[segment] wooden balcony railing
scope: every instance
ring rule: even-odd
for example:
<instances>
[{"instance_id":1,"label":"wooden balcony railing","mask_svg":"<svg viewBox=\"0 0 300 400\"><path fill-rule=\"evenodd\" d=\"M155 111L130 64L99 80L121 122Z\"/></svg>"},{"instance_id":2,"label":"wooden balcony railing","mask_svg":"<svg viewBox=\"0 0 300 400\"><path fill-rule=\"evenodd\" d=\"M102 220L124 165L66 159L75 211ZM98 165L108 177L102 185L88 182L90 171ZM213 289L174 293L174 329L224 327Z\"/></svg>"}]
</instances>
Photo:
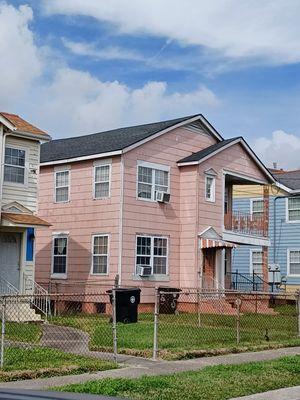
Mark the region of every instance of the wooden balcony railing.
<instances>
[{"instance_id":1,"label":"wooden balcony railing","mask_svg":"<svg viewBox=\"0 0 300 400\"><path fill-rule=\"evenodd\" d=\"M253 216L249 214L242 213L238 211L233 212L225 213L224 219L224 223L225 229L233 232L255 236L262 237L268 237L268 230L266 229L266 225L263 216Z\"/></svg>"}]
</instances>

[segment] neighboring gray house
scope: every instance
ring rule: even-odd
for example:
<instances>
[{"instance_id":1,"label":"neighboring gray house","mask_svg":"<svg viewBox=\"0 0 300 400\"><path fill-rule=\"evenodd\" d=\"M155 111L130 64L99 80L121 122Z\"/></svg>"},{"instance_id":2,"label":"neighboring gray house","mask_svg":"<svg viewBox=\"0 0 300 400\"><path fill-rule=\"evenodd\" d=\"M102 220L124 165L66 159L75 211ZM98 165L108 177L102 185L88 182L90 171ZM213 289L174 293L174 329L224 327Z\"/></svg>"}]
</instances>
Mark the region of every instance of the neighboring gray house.
<instances>
[{"instance_id":1,"label":"neighboring gray house","mask_svg":"<svg viewBox=\"0 0 300 400\"><path fill-rule=\"evenodd\" d=\"M272 186L270 190L269 233L271 244L269 248L269 268L272 270L279 268L283 282L286 283L286 289L294 291L300 288L300 170L287 171L271 169L271 172L278 182L276 186ZM259 277L253 277L253 273L260 276L262 264L262 252L260 247L248 246L244 246L234 250L232 264L232 274L231 278L234 286L247 286L250 288L260 288L260 281ZM251 213L252 217L259 216L262 210L263 203L261 194L258 187L256 186L247 191L241 187L236 187L234 193L234 209L242 213ZM274 273L270 273L270 282Z\"/></svg>"}]
</instances>

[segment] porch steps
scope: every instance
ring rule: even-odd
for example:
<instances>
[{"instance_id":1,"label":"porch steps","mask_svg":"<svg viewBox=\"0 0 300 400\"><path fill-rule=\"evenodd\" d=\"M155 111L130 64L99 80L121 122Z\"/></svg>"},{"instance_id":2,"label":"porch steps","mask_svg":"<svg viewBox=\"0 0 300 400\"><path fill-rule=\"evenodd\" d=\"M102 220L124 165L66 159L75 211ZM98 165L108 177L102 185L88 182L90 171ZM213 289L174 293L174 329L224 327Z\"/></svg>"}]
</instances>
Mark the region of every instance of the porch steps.
<instances>
[{"instance_id":1,"label":"porch steps","mask_svg":"<svg viewBox=\"0 0 300 400\"><path fill-rule=\"evenodd\" d=\"M42 319L40 314L36 313L36 312L31 306L30 302L29 301L23 302L17 300L14 302L8 302L6 305L6 311L5 315L7 321L16 322L42 322Z\"/></svg>"},{"instance_id":2,"label":"porch steps","mask_svg":"<svg viewBox=\"0 0 300 400\"><path fill-rule=\"evenodd\" d=\"M269 307L269 299L253 299L253 296L249 297L244 295L241 299L241 304L240 309L241 313L255 313L271 315L276 315L277 313L275 312L273 308ZM231 306L232 307L236 309L235 301L235 297L228 295L230 296L226 296L226 300Z\"/></svg>"},{"instance_id":3,"label":"porch steps","mask_svg":"<svg viewBox=\"0 0 300 400\"><path fill-rule=\"evenodd\" d=\"M236 315L236 309L229 303L228 303L224 297L220 298L216 298L218 299L210 298L202 299L200 307L200 312L214 314Z\"/></svg>"}]
</instances>

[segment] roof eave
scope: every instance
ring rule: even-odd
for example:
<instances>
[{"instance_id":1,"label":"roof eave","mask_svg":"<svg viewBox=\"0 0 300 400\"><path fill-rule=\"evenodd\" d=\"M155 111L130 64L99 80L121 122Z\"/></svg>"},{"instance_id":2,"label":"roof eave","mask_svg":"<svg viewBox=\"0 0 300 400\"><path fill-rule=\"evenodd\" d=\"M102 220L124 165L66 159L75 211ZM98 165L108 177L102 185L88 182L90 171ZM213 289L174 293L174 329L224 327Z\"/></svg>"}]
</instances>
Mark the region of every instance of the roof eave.
<instances>
[{"instance_id":1,"label":"roof eave","mask_svg":"<svg viewBox=\"0 0 300 400\"><path fill-rule=\"evenodd\" d=\"M18 130L14 130L13 133L16 136L24 137L40 141L49 141L51 140L51 136L45 133L41 133L33 134L35 133L26 132Z\"/></svg>"}]
</instances>

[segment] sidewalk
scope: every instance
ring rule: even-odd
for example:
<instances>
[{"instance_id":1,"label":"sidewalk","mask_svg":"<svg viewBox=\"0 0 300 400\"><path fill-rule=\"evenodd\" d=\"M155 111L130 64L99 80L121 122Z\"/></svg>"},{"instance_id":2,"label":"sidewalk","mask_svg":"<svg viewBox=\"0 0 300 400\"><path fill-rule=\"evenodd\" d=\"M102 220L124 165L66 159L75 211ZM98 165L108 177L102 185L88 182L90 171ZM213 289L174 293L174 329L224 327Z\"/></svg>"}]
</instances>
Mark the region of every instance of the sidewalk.
<instances>
[{"instance_id":1,"label":"sidewalk","mask_svg":"<svg viewBox=\"0 0 300 400\"><path fill-rule=\"evenodd\" d=\"M198 370L210 366L225 364L239 364L247 362L251 362L271 360L285 356L300 355L300 347L292 347L290 348L284 348L273 350L268 350L257 352L252 352L226 355L186 360L174 361L155 361L147 359L143 359L128 357L128 364L126 361L126 357L122 357L123 364L120 365L124 368L113 370L109 370L96 373L87 373L79 375L73 375L27 380L0 383L0 389L4 388L19 389L29 389L40 390L65 385L85 382L91 380L110 378L137 378L146 375L168 375L180 372Z\"/></svg>"},{"instance_id":2,"label":"sidewalk","mask_svg":"<svg viewBox=\"0 0 300 400\"><path fill-rule=\"evenodd\" d=\"M298 387L286 388L280 389L266 392L237 398L230 400L300 400L300 386L296 386Z\"/></svg>"}]
</instances>

